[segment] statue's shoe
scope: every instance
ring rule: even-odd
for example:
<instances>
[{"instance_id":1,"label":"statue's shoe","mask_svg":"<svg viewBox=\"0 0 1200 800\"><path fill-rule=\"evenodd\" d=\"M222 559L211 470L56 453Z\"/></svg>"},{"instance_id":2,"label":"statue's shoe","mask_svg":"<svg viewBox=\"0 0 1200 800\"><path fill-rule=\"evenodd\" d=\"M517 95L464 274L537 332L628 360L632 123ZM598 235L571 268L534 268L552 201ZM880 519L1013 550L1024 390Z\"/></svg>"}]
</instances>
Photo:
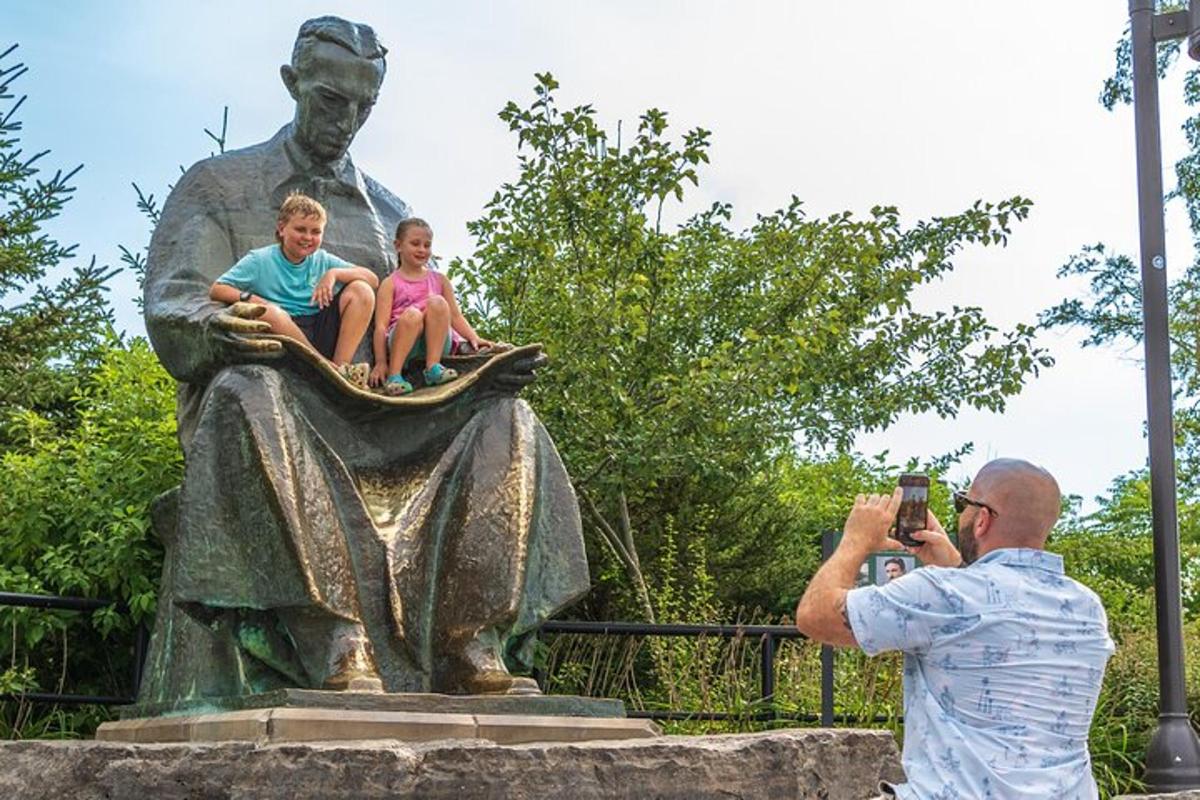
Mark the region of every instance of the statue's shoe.
<instances>
[{"instance_id":1,"label":"statue's shoe","mask_svg":"<svg viewBox=\"0 0 1200 800\"><path fill-rule=\"evenodd\" d=\"M381 693L384 689L372 652L370 643L360 629L356 626L347 633L335 639L335 652L330 673L323 683L322 688L327 690Z\"/></svg>"},{"instance_id":2,"label":"statue's shoe","mask_svg":"<svg viewBox=\"0 0 1200 800\"><path fill-rule=\"evenodd\" d=\"M484 670L461 678L462 689L468 694L539 695L543 693L532 678L512 675L505 670Z\"/></svg>"},{"instance_id":3,"label":"statue's shoe","mask_svg":"<svg viewBox=\"0 0 1200 800\"><path fill-rule=\"evenodd\" d=\"M477 694L540 695L541 691L533 678L512 675L506 668L498 646L490 636L473 638L454 654L446 657L444 670L437 680L440 685L435 691L444 691L452 693Z\"/></svg>"},{"instance_id":4,"label":"statue's shoe","mask_svg":"<svg viewBox=\"0 0 1200 800\"><path fill-rule=\"evenodd\" d=\"M380 693L384 691L382 682L378 674L367 672L352 672L348 671L329 676L322 686L323 689L333 691L342 691Z\"/></svg>"}]
</instances>

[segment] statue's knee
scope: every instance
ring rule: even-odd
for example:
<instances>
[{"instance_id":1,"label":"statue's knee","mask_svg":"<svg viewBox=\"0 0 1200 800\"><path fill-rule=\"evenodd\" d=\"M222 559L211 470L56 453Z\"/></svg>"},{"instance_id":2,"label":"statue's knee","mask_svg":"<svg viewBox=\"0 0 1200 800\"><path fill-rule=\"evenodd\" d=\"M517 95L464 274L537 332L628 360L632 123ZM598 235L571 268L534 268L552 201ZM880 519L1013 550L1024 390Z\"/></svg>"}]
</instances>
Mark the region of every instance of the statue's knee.
<instances>
[{"instance_id":1,"label":"statue's knee","mask_svg":"<svg viewBox=\"0 0 1200 800\"><path fill-rule=\"evenodd\" d=\"M523 412L532 413L523 399L509 397L497 397L486 403L478 413L481 417L490 423L501 422L509 425L514 418L519 417Z\"/></svg>"},{"instance_id":2,"label":"statue's knee","mask_svg":"<svg viewBox=\"0 0 1200 800\"><path fill-rule=\"evenodd\" d=\"M151 504L150 509L151 522L154 530L168 551L175 547L177 526L180 486L177 486L155 497Z\"/></svg>"},{"instance_id":3,"label":"statue's knee","mask_svg":"<svg viewBox=\"0 0 1200 800\"><path fill-rule=\"evenodd\" d=\"M223 405L233 402L241 406L253 398L274 394L283 388L283 378L278 370L268 366L243 364L227 367L220 371L209 384L205 404L217 403Z\"/></svg>"}]
</instances>

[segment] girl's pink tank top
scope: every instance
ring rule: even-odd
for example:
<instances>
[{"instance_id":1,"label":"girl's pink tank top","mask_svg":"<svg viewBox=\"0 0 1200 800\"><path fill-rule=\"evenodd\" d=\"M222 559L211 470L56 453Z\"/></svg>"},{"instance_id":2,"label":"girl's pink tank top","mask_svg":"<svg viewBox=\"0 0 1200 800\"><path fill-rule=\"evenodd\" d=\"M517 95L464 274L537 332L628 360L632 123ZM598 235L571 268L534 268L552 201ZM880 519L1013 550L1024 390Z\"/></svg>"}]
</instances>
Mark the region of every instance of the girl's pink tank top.
<instances>
[{"instance_id":1,"label":"girl's pink tank top","mask_svg":"<svg viewBox=\"0 0 1200 800\"><path fill-rule=\"evenodd\" d=\"M412 305L424 311L430 295L443 295L442 274L430 269L423 278L415 280L409 280L402 277L400 271L396 270L392 273L391 278L393 282L393 298L388 327L389 332L403 311Z\"/></svg>"}]
</instances>

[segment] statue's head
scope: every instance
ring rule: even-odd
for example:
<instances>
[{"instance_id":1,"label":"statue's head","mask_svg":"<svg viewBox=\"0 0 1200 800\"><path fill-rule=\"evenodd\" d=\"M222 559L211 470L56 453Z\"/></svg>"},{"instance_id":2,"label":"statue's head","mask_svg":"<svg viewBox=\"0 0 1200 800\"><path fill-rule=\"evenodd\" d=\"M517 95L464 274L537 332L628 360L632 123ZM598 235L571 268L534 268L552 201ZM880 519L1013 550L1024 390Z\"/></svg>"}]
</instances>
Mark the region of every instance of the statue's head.
<instances>
[{"instance_id":1,"label":"statue's head","mask_svg":"<svg viewBox=\"0 0 1200 800\"><path fill-rule=\"evenodd\" d=\"M379 42L372 27L331 16L325 16L305 21L298 32L290 64L281 67L282 80L296 103L294 135L298 143L318 162L330 163L339 159L347 152L354 137L367 118L376 100L386 69L385 55L387 51Z\"/></svg>"}]
</instances>

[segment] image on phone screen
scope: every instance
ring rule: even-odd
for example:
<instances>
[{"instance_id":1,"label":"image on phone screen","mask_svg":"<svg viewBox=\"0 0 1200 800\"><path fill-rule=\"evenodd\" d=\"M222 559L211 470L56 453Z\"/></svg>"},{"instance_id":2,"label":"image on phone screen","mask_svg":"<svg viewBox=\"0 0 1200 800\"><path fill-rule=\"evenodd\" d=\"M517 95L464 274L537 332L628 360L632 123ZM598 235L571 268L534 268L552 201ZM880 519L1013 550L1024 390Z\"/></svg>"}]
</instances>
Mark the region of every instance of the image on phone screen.
<instances>
[{"instance_id":1,"label":"image on phone screen","mask_svg":"<svg viewBox=\"0 0 1200 800\"><path fill-rule=\"evenodd\" d=\"M903 544L910 546L918 546L922 543L910 537L913 532L926 529L929 481L925 475L902 475L899 481L903 494L896 522L896 538Z\"/></svg>"}]
</instances>

